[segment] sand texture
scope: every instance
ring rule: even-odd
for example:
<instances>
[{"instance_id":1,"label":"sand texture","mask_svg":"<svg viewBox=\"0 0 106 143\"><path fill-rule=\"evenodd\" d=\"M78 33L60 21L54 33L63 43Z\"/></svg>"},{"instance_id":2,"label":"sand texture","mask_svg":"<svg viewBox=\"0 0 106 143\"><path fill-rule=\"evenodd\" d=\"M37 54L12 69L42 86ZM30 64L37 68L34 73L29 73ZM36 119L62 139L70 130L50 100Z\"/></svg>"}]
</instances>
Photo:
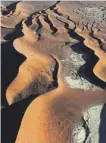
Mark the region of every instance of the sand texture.
<instances>
[{"instance_id":1,"label":"sand texture","mask_svg":"<svg viewBox=\"0 0 106 143\"><path fill-rule=\"evenodd\" d=\"M103 105L105 104L106 100L106 2L55 2L22 1L18 2L1 2L1 29L2 55L2 104L3 108L2 109L3 115L7 116L7 113L14 114L13 108L21 107L22 106L16 115L20 120L15 130L17 130L13 140L7 131L3 131L3 133L8 134L10 142L9 143L83 143L104 143L104 133L106 130L106 125L101 128L104 117L100 118L100 114L102 114ZM3 143L7 142L5 137ZM95 123L94 130L92 127ZM9 104L8 111L6 109ZM97 123L96 117L99 121Z\"/></svg>"}]
</instances>

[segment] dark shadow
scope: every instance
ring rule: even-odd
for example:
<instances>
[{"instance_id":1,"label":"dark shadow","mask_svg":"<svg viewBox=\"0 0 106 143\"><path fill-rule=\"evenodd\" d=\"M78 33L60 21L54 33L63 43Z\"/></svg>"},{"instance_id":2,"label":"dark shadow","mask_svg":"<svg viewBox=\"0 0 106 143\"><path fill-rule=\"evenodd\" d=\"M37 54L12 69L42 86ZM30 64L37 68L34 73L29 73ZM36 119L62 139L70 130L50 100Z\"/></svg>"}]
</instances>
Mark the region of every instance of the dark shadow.
<instances>
[{"instance_id":1,"label":"dark shadow","mask_svg":"<svg viewBox=\"0 0 106 143\"><path fill-rule=\"evenodd\" d=\"M9 14L11 10L13 12L14 12L16 8L17 3L19 3L19 1L17 2L13 1L13 3L9 3L11 4L7 6L7 10L5 12L4 10L2 14L5 15ZM4 3L6 2L5 0Z\"/></svg>"},{"instance_id":2,"label":"dark shadow","mask_svg":"<svg viewBox=\"0 0 106 143\"><path fill-rule=\"evenodd\" d=\"M19 23L15 26L15 28L13 28L13 31L5 35L4 37L4 40L12 41L20 37L22 37L24 35L22 31L22 21L20 21L20 23ZM3 27L6 28L6 27ZM11 29L11 28L10 29ZM1 31L2 32L2 31ZM2 34L2 33L1 34Z\"/></svg>"},{"instance_id":3,"label":"dark shadow","mask_svg":"<svg viewBox=\"0 0 106 143\"><path fill-rule=\"evenodd\" d=\"M106 52L106 50L102 44L102 41L98 38L93 35L93 31L90 35L91 37L97 40L99 44L101 49L105 52Z\"/></svg>"},{"instance_id":4,"label":"dark shadow","mask_svg":"<svg viewBox=\"0 0 106 143\"><path fill-rule=\"evenodd\" d=\"M53 10L56 6L56 5L60 3L60 1L56 1L56 3L48 8L51 10Z\"/></svg>"},{"instance_id":5,"label":"dark shadow","mask_svg":"<svg viewBox=\"0 0 106 143\"><path fill-rule=\"evenodd\" d=\"M72 36L72 38L77 40L81 42L85 41L84 40L84 38L77 34L74 30L71 30L67 27L69 27L69 24L65 23L65 27L70 31L68 33L71 38Z\"/></svg>"},{"instance_id":6,"label":"dark shadow","mask_svg":"<svg viewBox=\"0 0 106 143\"><path fill-rule=\"evenodd\" d=\"M4 39L10 41L22 36L23 36L23 32L22 34L20 30L14 30L14 31L8 34L4 37Z\"/></svg>"},{"instance_id":7,"label":"dark shadow","mask_svg":"<svg viewBox=\"0 0 106 143\"><path fill-rule=\"evenodd\" d=\"M99 131L99 143L106 143L106 104L105 104L101 112L101 118L100 116L101 120Z\"/></svg>"},{"instance_id":8,"label":"dark shadow","mask_svg":"<svg viewBox=\"0 0 106 143\"><path fill-rule=\"evenodd\" d=\"M85 41L84 40L84 38L79 35L75 32L75 27L73 30L68 27L70 27L69 24L57 18L58 20L64 23L64 26L67 30L68 31L68 35L72 38L81 42Z\"/></svg>"},{"instance_id":9,"label":"dark shadow","mask_svg":"<svg viewBox=\"0 0 106 143\"><path fill-rule=\"evenodd\" d=\"M9 86L9 84L13 81L16 76L17 75L19 66L22 64L25 59L25 57L17 52L14 48L13 45L13 41L11 41L6 43L5 43L1 45L1 97L2 95L1 99L1 102L2 106L7 106L7 103L5 95L7 87Z\"/></svg>"},{"instance_id":10,"label":"dark shadow","mask_svg":"<svg viewBox=\"0 0 106 143\"><path fill-rule=\"evenodd\" d=\"M7 7L8 10L11 11L15 12L17 4L18 3L20 2L18 1L19 2L14 2Z\"/></svg>"},{"instance_id":11,"label":"dark shadow","mask_svg":"<svg viewBox=\"0 0 106 143\"><path fill-rule=\"evenodd\" d=\"M84 59L86 63L79 68L78 73L79 76L84 78L93 84L98 86L104 89L105 87L106 89L106 83L101 80L97 77L95 75L93 72L93 69L96 64L97 63L99 59L98 58L94 53L93 50L90 49L83 44L83 42L80 42L76 44L71 47L73 51L77 52L78 53L82 54L82 58Z\"/></svg>"},{"instance_id":12,"label":"dark shadow","mask_svg":"<svg viewBox=\"0 0 106 143\"><path fill-rule=\"evenodd\" d=\"M51 34L55 34L58 30L57 28L53 26L52 22L51 22L48 17L49 16L45 17L45 22L47 22L49 24L52 31Z\"/></svg>"},{"instance_id":13,"label":"dark shadow","mask_svg":"<svg viewBox=\"0 0 106 143\"><path fill-rule=\"evenodd\" d=\"M1 114L1 130L2 128L1 137L1 142L4 143L15 143L16 138L21 122L23 116L28 106L32 101L35 97L36 96L30 96L29 98L21 101L10 106L6 108L2 109Z\"/></svg>"},{"instance_id":14,"label":"dark shadow","mask_svg":"<svg viewBox=\"0 0 106 143\"><path fill-rule=\"evenodd\" d=\"M54 82L53 85L56 89L58 86L58 72L60 72L59 69L59 64L55 58L51 55L51 57L55 60L56 64L54 68L53 75Z\"/></svg>"}]
</instances>

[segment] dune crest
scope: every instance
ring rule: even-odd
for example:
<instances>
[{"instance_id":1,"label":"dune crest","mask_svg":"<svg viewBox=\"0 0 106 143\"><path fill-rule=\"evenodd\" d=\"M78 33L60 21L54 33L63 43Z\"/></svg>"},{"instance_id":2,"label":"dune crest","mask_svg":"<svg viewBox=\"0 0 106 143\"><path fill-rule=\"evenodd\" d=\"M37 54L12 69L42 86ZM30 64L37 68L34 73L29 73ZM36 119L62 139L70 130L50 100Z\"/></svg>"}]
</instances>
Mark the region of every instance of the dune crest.
<instances>
[{"instance_id":1,"label":"dune crest","mask_svg":"<svg viewBox=\"0 0 106 143\"><path fill-rule=\"evenodd\" d=\"M31 1L32 2L28 1L26 2L22 1L17 3L16 2L16 7L12 10L11 10L9 14L5 15L2 15L1 20L1 26L9 28L15 28L16 25L20 23L23 19L34 13L36 13L44 9L46 9L51 6L55 4L55 2L47 2L45 1L43 6L42 3L43 2Z\"/></svg>"},{"instance_id":2,"label":"dune crest","mask_svg":"<svg viewBox=\"0 0 106 143\"><path fill-rule=\"evenodd\" d=\"M75 90L68 87L68 85L64 83L64 81L61 76L62 72L62 65L60 61L57 57L54 56L59 65L58 74L58 86L56 89L49 92L39 97L32 101L32 102L28 107L26 111L22 120L20 128L15 143L19 143L21 142L25 143L34 142L38 142L55 143L59 141L62 143L72 143L73 139L72 134L73 130L78 123L81 122L81 113L88 108L93 106L105 103L106 99L106 92L101 91L97 91L93 92L94 91Z\"/></svg>"},{"instance_id":3,"label":"dune crest","mask_svg":"<svg viewBox=\"0 0 106 143\"><path fill-rule=\"evenodd\" d=\"M11 104L28 96L27 93L22 98L21 94L25 91L30 88L30 84L34 81L41 70L49 76L50 74L51 84L53 81L53 74L51 71L52 63L54 68L55 66L55 62L51 57L50 55L53 54L60 58L62 60L64 60L71 55L71 51L70 46L71 42L78 42L78 40L76 40L71 37L70 38L69 31L74 29L76 33L85 39L84 41L84 45L93 50L100 60L98 61L93 70L94 74L101 79L101 80L106 81L106 62L105 64L106 57L106 53L101 49L99 44L97 40L91 37L88 30L84 30L78 26L77 26L71 21L64 17L60 16L51 10L47 10L47 12L35 15L32 15L32 20L28 27L28 19L23 20L23 27L22 31L24 35L24 36L20 37L17 39L15 39L13 44L16 50L27 58L25 62L20 66L18 75L17 76L13 82L11 83L6 92L6 97L9 104ZM21 83L21 87L19 86L16 87L20 80L23 75L23 71L25 71L27 75L23 81ZM30 71L28 68L29 66L31 69ZM37 70L37 76L35 72L35 71ZM67 27L66 28L67 21L68 23ZM39 63L39 67L38 65L37 63Z\"/></svg>"},{"instance_id":4,"label":"dune crest","mask_svg":"<svg viewBox=\"0 0 106 143\"><path fill-rule=\"evenodd\" d=\"M87 52L91 54L91 57L95 56L94 61L93 69L89 66L86 70L90 67L90 69L94 77L96 74L96 81L101 80L103 83L106 82L106 51L105 44L106 46L105 28L104 24L106 20L101 19L102 9L100 8L100 14L98 13L98 19L95 15L95 11L97 12L97 7L96 10L92 7L80 2L77 3L73 2L58 2L53 7L54 1L51 8L48 2L42 6L42 4L34 2L29 3L20 1L22 2L17 3L15 8L7 14L1 16L1 26L7 27L2 36L2 40L7 43L9 40L5 41L5 36L18 25L20 27L22 36L16 36L19 38L14 38L13 45L16 51L23 55L27 59L19 66L18 73L6 90L6 98L9 105L13 104L29 97L30 96L34 96L35 98L27 108L22 120L15 143L59 143L73 143L73 131L78 124L83 122L82 119L82 113L91 107L98 105L103 105L106 101L106 91L101 89L96 91L92 91L93 88L90 86L99 85L89 81L89 76L87 81L91 82L88 88L90 90L85 90L86 86L85 86L84 90L71 88L69 86L65 81L65 70L69 70L76 68L75 74L79 76L83 80L82 76L80 76L80 67L87 68L83 65L87 63L87 56L82 54L83 48L87 48ZM68 61L70 57L75 51L79 53L80 59L82 58L84 62L77 61L74 54L73 59L75 58L76 66L72 62L73 66L68 69L68 66L64 64L64 61ZM36 98L37 95L41 95L40 96ZM94 16L92 17L91 12ZM103 30L105 32L102 34ZM22 25L22 30L21 27L21 23ZM50 7L49 9L46 8Z\"/></svg>"},{"instance_id":5,"label":"dune crest","mask_svg":"<svg viewBox=\"0 0 106 143\"><path fill-rule=\"evenodd\" d=\"M95 66L93 70L94 74L98 77L105 82L106 82L106 61L105 63L106 59L106 53L102 50L98 41L90 36L88 33L89 32L85 32L78 28L77 30L76 28L76 32L85 39L84 42L85 45L94 51L95 55L99 58L99 60Z\"/></svg>"},{"instance_id":6,"label":"dune crest","mask_svg":"<svg viewBox=\"0 0 106 143\"><path fill-rule=\"evenodd\" d=\"M24 36L21 37L15 40L13 44L15 48L19 53L23 54L27 58L25 62L20 66L18 75L17 76L13 82L11 83L6 92L6 97L9 104L11 104L19 100L22 98L21 95L20 94L34 81L37 76L39 80L39 76L36 75L36 69L38 72L37 71L38 75L40 71L48 75L49 76L50 74L51 82L53 81L53 76L51 72L52 67L55 67L55 62L51 57L50 55L52 54L57 55L60 59L64 59L68 57L71 53L71 50L69 46L65 45L65 43L66 41L63 41L64 37L66 37L66 35L59 35L59 33L55 35L56 34L52 35L50 34L51 30L49 27L49 24L44 21L44 16L40 15L39 18L41 20L43 27L42 29L41 27L41 34L40 39L39 41L39 36L37 32L36 32L38 28L37 19L35 18L32 20L36 20L35 23L28 27L25 22L25 19L23 22L23 30ZM23 78L23 80L21 83L23 85L19 86L17 86L20 80L23 75L23 71L25 71L27 75L27 77L25 74L25 82ZM31 70L29 70L28 67L31 68L33 69ZM33 25L34 27L34 32L33 29ZM21 98L18 98L18 96L21 97ZM69 37L68 35L67 33L67 37ZM61 49L61 53L59 52ZM28 79L28 75L29 73L29 77ZM68 39L66 39L67 40L68 42ZM40 63L41 61L41 65ZM29 79L30 77L30 81ZM14 100L15 97L15 101Z\"/></svg>"}]
</instances>

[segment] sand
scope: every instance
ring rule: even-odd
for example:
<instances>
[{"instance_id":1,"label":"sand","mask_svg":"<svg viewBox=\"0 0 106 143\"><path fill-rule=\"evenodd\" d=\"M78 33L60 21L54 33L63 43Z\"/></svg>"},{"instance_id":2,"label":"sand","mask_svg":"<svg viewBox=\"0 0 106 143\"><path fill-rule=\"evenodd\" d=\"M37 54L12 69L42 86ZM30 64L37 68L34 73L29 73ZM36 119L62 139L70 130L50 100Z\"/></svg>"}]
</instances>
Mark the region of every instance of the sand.
<instances>
[{"instance_id":1,"label":"sand","mask_svg":"<svg viewBox=\"0 0 106 143\"><path fill-rule=\"evenodd\" d=\"M9 105L16 103L32 96L40 95L33 100L27 108L23 117L15 143L31 143L35 142L57 143L58 141L61 143L72 143L87 142L87 138L90 141L90 137L87 133L87 129L83 125L88 122L82 114L87 112L91 108L97 105L103 106L106 101L106 48L106 26L105 24L106 20L105 15L106 11L105 9L106 3L104 2L99 3L79 2L59 2L54 5L54 2L47 3L37 2L17 2L13 8L6 6L2 6L8 14L2 14L1 19L2 33L2 42L7 43L12 40L15 51L24 56L25 60L20 64L16 75L6 89L6 99ZM19 30L20 34L11 39L5 37L9 34L14 34L14 30ZM75 136L75 129L78 133L78 137ZM88 126L89 130L91 129L90 124ZM78 131L77 126L79 127L80 132ZM80 139L80 142L75 141Z\"/></svg>"}]
</instances>

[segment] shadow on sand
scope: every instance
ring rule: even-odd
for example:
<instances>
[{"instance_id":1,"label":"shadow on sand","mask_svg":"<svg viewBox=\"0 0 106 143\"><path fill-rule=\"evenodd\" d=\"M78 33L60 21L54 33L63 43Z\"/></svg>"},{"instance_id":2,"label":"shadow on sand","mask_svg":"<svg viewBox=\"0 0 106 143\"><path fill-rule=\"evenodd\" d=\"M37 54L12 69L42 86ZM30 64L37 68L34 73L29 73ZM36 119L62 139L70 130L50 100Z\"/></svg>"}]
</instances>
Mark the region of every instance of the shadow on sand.
<instances>
[{"instance_id":1,"label":"shadow on sand","mask_svg":"<svg viewBox=\"0 0 106 143\"><path fill-rule=\"evenodd\" d=\"M6 90L9 85L14 79L16 76L17 75L19 66L22 64L25 59L25 57L17 52L14 48L13 45L13 41L11 41L6 43L5 43L1 45L1 93L2 97L1 98L1 102L2 106L7 106L7 103L5 95L6 91Z\"/></svg>"},{"instance_id":2,"label":"shadow on sand","mask_svg":"<svg viewBox=\"0 0 106 143\"><path fill-rule=\"evenodd\" d=\"M10 106L8 106L5 95L6 91L7 88L14 79L16 76L18 72L19 66L23 63L26 58L15 50L13 46L13 41L3 44L2 45L1 56L2 54L1 60L2 58L2 67L1 76L2 74L1 83L2 83L1 90L1 96L2 94L1 102L3 107L4 105L4 108L2 108L1 113L2 116L1 121L2 125L1 123L2 132L1 137L2 143L14 143L16 139L17 134L19 129L22 118L28 106L34 98L38 97L39 96L38 94L33 96L28 97L28 98L21 101ZM56 64L55 71L54 70L53 76L56 80L57 81L57 76L58 64ZM57 86L57 82L55 82L54 83L53 87Z\"/></svg>"},{"instance_id":3,"label":"shadow on sand","mask_svg":"<svg viewBox=\"0 0 106 143\"><path fill-rule=\"evenodd\" d=\"M19 129L22 118L28 106L35 97L31 96L27 99L23 100L8 107L7 104L6 97L5 99L5 94L6 90L9 85L14 79L16 76L18 72L19 67L23 62L25 59L25 57L17 52L14 48L13 45L13 41L1 45L3 46L2 47L1 52L1 75L1 84L2 82L1 89L1 93L2 97L1 100L3 106L7 106L7 108L2 109L1 113L2 117L1 119L2 125L1 123L2 132L1 137L2 135L2 143L14 143ZM96 55L94 55L94 52L87 47L82 43L83 39L79 39L81 40L81 42L71 47L75 52L84 54L83 55L83 59L86 61L85 65L81 66L78 72L79 76L80 76L86 79L92 83L101 87L101 88L105 88L106 87L106 83L97 78L94 74L92 70L95 64L97 63L98 59ZM100 133L100 143L105 143L106 141L106 136L105 138L106 132L106 105L105 105L101 113L101 121L99 133ZM73 34L73 38L75 36L76 38L76 35ZM6 37L7 39L10 37Z\"/></svg>"},{"instance_id":4,"label":"shadow on sand","mask_svg":"<svg viewBox=\"0 0 106 143\"><path fill-rule=\"evenodd\" d=\"M93 84L102 88L102 89L106 89L106 83L104 82L94 75L93 70L94 66L95 66L99 59L98 58L94 53L92 50L87 47L81 42L79 43L78 43L74 45L71 47L73 50L74 51L77 53L82 54L82 58L84 59L86 63L79 68L78 74L79 76L84 78ZM103 107L102 111L101 112L101 118L100 116L101 120L100 118L101 121L99 129L99 143L106 143L106 103Z\"/></svg>"},{"instance_id":5,"label":"shadow on sand","mask_svg":"<svg viewBox=\"0 0 106 143\"><path fill-rule=\"evenodd\" d=\"M15 143L16 138L20 125L22 118L26 110L26 109L31 102L35 97L36 96L30 96L29 98L21 101L10 106L6 108L2 109L1 114L2 115L1 118L2 116L1 121L1 126L2 130L1 135L1 142L4 143Z\"/></svg>"},{"instance_id":6,"label":"shadow on sand","mask_svg":"<svg viewBox=\"0 0 106 143\"><path fill-rule=\"evenodd\" d=\"M97 63L99 59L98 58L91 49L90 49L83 44L83 42L80 42L76 44L71 47L73 51L75 51L77 53L82 54L82 57L86 63L79 68L78 73L79 76L82 77L87 80L93 84L102 88L103 89L105 89L106 87L106 83L101 80L97 77L95 75L93 72L93 69L96 64Z\"/></svg>"}]
</instances>

